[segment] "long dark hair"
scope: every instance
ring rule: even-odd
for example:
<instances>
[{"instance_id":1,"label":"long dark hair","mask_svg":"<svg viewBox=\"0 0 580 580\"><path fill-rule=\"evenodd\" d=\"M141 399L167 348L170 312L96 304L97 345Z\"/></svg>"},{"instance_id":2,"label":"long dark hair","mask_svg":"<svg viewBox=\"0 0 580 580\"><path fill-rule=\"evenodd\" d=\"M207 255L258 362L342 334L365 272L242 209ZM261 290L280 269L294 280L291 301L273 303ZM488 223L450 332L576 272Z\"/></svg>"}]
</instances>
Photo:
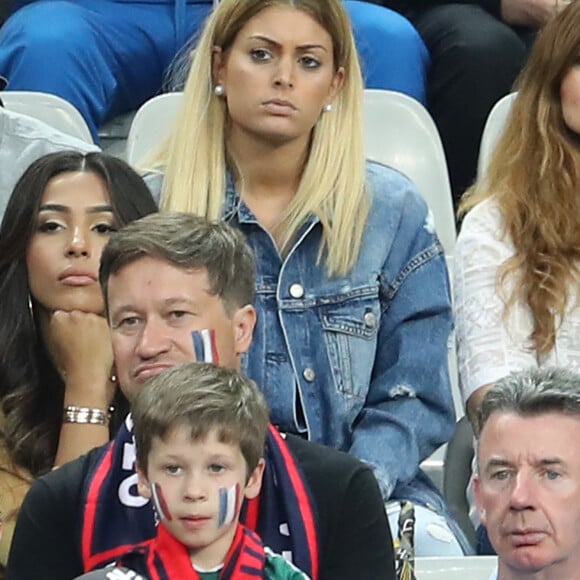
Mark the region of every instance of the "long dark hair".
<instances>
[{"instance_id":1,"label":"long dark hair","mask_svg":"<svg viewBox=\"0 0 580 580\"><path fill-rule=\"evenodd\" d=\"M42 196L49 181L57 175L67 172L82 172L93 173L101 178L106 185L115 218L120 226L156 211L157 207L144 181L129 165L119 159L100 153L83 154L70 151L48 154L32 163L17 183L7 205L0 229L0 346L0 399L5 417L4 443L14 464L28 469L35 477L52 469L58 445L62 416L64 385L47 352L41 336L37 333L29 301L29 292L26 259L27 248L37 225L37 218ZM129 406L117 389L115 415L119 418Z\"/></svg>"}]
</instances>

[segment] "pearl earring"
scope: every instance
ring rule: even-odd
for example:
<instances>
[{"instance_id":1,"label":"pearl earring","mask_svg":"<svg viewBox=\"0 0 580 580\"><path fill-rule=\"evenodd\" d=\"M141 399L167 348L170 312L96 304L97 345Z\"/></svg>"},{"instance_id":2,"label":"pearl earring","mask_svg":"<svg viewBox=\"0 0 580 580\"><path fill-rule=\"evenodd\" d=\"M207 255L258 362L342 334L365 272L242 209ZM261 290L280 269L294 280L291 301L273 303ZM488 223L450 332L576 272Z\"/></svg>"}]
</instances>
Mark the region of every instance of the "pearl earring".
<instances>
[{"instance_id":1,"label":"pearl earring","mask_svg":"<svg viewBox=\"0 0 580 580\"><path fill-rule=\"evenodd\" d=\"M225 91L223 85L219 84L214 87L214 92L216 96L223 96Z\"/></svg>"},{"instance_id":2,"label":"pearl earring","mask_svg":"<svg viewBox=\"0 0 580 580\"><path fill-rule=\"evenodd\" d=\"M332 104L328 103L330 104L325 105L323 109L325 113L331 112L333 108Z\"/></svg>"}]
</instances>

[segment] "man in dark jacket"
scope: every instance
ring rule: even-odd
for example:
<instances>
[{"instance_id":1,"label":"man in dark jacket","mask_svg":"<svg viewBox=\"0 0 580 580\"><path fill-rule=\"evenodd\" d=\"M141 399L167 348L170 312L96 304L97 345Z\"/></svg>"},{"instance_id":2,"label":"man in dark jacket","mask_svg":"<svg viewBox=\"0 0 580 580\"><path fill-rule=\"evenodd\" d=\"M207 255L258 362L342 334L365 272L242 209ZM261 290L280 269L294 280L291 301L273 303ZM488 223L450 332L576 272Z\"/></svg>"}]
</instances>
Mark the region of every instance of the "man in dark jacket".
<instances>
[{"instance_id":1,"label":"man in dark jacket","mask_svg":"<svg viewBox=\"0 0 580 580\"><path fill-rule=\"evenodd\" d=\"M191 214L154 214L114 233L102 254L100 276L111 330L116 372L122 390L130 401L148 379L171 367L193 360L204 360L207 352L223 366L239 370L242 356L250 346L255 320L254 297L254 258L241 233L224 223L212 223ZM260 534L265 544L287 557L316 580L350 580L354 578L391 580L395 578L392 540L378 485L370 468L347 454L309 442L297 436L276 434L266 446L264 479L272 484L262 488L260 500L247 507L242 523ZM40 478L30 490L20 511L7 567L7 580L70 579L116 560L129 546L155 536L154 510L148 501L138 495L132 420L129 415L114 441Z\"/></svg>"},{"instance_id":2,"label":"man in dark jacket","mask_svg":"<svg viewBox=\"0 0 580 580\"><path fill-rule=\"evenodd\" d=\"M420 33L431 56L431 66L427 80L427 101L429 109L439 130L446 153L455 205L466 188L471 185L475 177L481 136L488 113L496 102L511 90L514 81L526 60L529 47L537 30L563 2L556 0L457 0L453 2L434 0L368 0L398 11L408 17Z\"/></svg>"}]
</instances>

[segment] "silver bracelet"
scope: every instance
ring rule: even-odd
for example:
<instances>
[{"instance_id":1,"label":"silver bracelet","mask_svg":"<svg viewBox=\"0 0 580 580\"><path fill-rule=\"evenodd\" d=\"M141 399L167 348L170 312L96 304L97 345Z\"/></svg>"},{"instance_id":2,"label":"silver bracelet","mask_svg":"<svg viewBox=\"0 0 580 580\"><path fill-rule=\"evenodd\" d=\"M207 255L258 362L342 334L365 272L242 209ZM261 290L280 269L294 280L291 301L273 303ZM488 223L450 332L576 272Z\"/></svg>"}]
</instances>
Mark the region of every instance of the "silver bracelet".
<instances>
[{"instance_id":1,"label":"silver bracelet","mask_svg":"<svg viewBox=\"0 0 580 580\"><path fill-rule=\"evenodd\" d=\"M63 423L89 424L96 425L102 425L106 426L109 422L110 414L102 409L95 408L81 407L71 405L64 407L63 414Z\"/></svg>"}]
</instances>

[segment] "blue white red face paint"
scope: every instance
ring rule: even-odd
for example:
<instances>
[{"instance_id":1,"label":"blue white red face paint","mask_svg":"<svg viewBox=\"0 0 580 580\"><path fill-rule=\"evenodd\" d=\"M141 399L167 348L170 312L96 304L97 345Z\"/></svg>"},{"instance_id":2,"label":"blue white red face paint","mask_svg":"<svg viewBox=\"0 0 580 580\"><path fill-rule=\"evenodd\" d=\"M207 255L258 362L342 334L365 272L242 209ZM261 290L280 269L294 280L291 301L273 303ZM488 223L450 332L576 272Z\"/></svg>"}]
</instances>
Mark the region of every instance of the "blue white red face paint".
<instances>
[{"instance_id":1,"label":"blue white red face paint","mask_svg":"<svg viewBox=\"0 0 580 580\"><path fill-rule=\"evenodd\" d=\"M235 519L238 514L241 507L241 501L242 497L240 484L237 483L228 488L223 487L218 489L218 514L217 523L218 527L231 524ZM172 521L172 516L170 512L166 501L164 497L161 485L157 483L151 483L151 494L155 509L158 516L161 521Z\"/></svg>"},{"instance_id":2,"label":"blue white red face paint","mask_svg":"<svg viewBox=\"0 0 580 580\"><path fill-rule=\"evenodd\" d=\"M191 333L196 361L201 362L212 363L219 366L219 359L217 351L215 332L213 329L203 329L194 331Z\"/></svg>"},{"instance_id":3,"label":"blue white red face paint","mask_svg":"<svg viewBox=\"0 0 580 580\"><path fill-rule=\"evenodd\" d=\"M163 494L161 486L157 483L151 483L151 490L152 498L154 505L156 511L160 520L172 521L172 517Z\"/></svg>"},{"instance_id":4,"label":"blue white red face paint","mask_svg":"<svg viewBox=\"0 0 580 580\"><path fill-rule=\"evenodd\" d=\"M219 497L218 527L224 526L232 523L237 515L240 507L241 489L239 483L237 483L228 488L222 488L218 489Z\"/></svg>"}]
</instances>

